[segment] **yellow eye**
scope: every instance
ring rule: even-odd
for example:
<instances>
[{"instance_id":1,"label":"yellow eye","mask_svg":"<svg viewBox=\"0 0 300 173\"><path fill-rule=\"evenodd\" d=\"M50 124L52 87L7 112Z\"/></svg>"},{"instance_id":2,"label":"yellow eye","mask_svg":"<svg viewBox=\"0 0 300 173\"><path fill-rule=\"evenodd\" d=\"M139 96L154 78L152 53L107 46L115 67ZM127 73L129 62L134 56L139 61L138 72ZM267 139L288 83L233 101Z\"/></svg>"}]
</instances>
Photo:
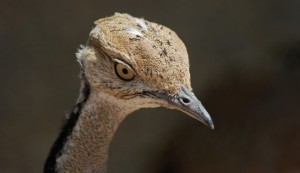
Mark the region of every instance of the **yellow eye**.
<instances>
[{"instance_id":1,"label":"yellow eye","mask_svg":"<svg viewBox=\"0 0 300 173\"><path fill-rule=\"evenodd\" d=\"M115 66L115 71L118 77L123 80L128 81L132 80L134 78L134 74L132 70L128 67L120 63L116 63Z\"/></svg>"}]
</instances>

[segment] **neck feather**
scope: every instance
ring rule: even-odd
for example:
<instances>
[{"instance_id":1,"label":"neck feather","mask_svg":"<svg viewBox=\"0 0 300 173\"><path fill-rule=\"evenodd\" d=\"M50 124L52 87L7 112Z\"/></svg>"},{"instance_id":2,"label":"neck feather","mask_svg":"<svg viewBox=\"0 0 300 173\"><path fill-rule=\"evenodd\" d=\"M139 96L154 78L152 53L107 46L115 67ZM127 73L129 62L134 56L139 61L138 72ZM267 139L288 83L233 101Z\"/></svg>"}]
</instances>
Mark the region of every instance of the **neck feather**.
<instances>
[{"instance_id":1,"label":"neck feather","mask_svg":"<svg viewBox=\"0 0 300 173\"><path fill-rule=\"evenodd\" d=\"M133 110L121 105L115 98L95 89L91 88L83 75L82 76L82 82L81 93L77 103L62 131L52 148L49 156L46 162L44 170L45 173L61 172L86 173L94 172L101 173L106 173L106 167L108 156L109 146L116 130L121 122L127 115L133 111Z\"/></svg>"}]
</instances>

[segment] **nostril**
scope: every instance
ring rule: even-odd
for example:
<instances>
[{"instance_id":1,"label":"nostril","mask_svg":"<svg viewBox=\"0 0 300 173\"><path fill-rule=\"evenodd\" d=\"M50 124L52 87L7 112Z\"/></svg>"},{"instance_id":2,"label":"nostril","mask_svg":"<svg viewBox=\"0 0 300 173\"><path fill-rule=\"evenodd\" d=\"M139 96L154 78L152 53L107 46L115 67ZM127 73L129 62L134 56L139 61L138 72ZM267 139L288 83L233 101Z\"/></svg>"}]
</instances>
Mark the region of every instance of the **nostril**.
<instances>
[{"instance_id":1,"label":"nostril","mask_svg":"<svg viewBox=\"0 0 300 173\"><path fill-rule=\"evenodd\" d=\"M181 101L185 104L189 104L190 102L191 101L187 98L183 97L182 99L181 97Z\"/></svg>"}]
</instances>

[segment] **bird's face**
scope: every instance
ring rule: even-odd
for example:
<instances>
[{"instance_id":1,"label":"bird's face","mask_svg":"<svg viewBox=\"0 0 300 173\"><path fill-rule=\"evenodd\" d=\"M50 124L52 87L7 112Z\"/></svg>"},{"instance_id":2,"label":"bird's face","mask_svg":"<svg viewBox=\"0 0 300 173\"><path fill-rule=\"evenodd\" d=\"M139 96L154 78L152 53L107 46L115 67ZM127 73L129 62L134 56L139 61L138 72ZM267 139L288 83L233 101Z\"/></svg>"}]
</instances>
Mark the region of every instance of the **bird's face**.
<instances>
[{"instance_id":1,"label":"bird's face","mask_svg":"<svg viewBox=\"0 0 300 173\"><path fill-rule=\"evenodd\" d=\"M135 18L126 14L116 14L116 15L95 21L96 26L92 30L86 47L83 47L77 54L79 61L89 82L93 89L100 90L110 95L119 100L121 100L137 109L145 107L152 107L163 106L168 108L177 109L187 114L213 128L212 120L200 102L195 96L192 91L190 79L188 55L185 46L175 32L164 26L141 19Z\"/></svg>"}]
</instances>

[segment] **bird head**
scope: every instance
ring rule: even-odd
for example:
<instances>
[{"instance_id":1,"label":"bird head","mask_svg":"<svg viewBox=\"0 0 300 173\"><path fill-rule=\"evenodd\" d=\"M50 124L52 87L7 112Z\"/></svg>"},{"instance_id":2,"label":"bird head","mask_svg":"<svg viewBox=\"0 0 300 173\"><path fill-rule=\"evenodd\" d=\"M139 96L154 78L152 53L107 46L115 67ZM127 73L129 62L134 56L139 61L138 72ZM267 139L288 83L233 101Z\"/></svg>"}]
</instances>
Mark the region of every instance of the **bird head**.
<instances>
[{"instance_id":1,"label":"bird head","mask_svg":"<svg viewBox=\"0 0 300 173\"><path fill-rule=\"evenodd\" d=\"M192 91L190 80L189 61L186 47L174 31L164 26L125 14L116 13L115 15L95 21L95 25L91 32L86 46L82 47L77 54L78 60L91 87L96 90L100 90L120 101L132 106L136 109L147 107L156 107L161 106L179 110L202 122L213 129L214 126L210 116Z\"/></svg>"}]
</instances>

